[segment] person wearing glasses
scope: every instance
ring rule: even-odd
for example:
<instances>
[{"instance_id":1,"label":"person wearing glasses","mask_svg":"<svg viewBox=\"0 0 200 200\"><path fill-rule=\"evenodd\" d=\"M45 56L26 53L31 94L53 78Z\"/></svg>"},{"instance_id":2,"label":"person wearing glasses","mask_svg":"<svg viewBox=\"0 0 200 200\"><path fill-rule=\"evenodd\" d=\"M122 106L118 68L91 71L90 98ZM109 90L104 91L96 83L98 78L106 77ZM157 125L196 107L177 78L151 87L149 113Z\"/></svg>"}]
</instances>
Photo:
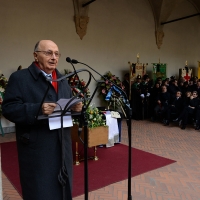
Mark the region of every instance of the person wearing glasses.
<instances>
[{"instance_id":1,"label":"person wearing glasses","mask_svg":"<svg viewBox=\"0 0 200 200\"><path fill-rule=\"evenodd\" d=\"M179 121L179 125L181 126L181 129L185 129L188 122L188 119L189 115L192 115L193 118L195 118L195 112L198 107L199 103L199 99L198 96L197 91L193 91L191 96L190 97L189 105L185 107L179 116L179 117L172 121L176 122Z\"/></svg>"},{"instance_id":2,"label":"person wearing glasses","mask_svg":"<svg viewBox=\"0 0 200 200\"><path fill-rule=\"evenodd\" d=\"M68 84L67 79L57 82L49 82L46 80L46 76L51 76L53 80L62 77L62 76L57 69L58 62L61 55L57 46L52 40L42 40L36 43L33 54L34 58L34 62L27 68L16 71L10 76L2 106L3 114L7 119L15 123L16 127L16 137L18 153L20 180L22 188L23 200L63 200L63 196L67 199L71 199L72 177L72 153L70 128L64 128L64 141L65 145L64 150L64 164L66 169L63 173L67 175L68 179L66 179L66 189L64 195L62 193L62 186L58 180L58 175L60 171L62 158L61 151L61 130L59 129L50 130L49 127L48 119L36 120L37 114L39 110L39 115L47 115L51 114L56 106L56 102L61 98L68 98L72 97L71 89ZM72 110L79 112L82 110L82 102L74 106ZM48 83L50 87L45 100L40 109L40 105L47 89Z\"/></svg>"}]
</instances>

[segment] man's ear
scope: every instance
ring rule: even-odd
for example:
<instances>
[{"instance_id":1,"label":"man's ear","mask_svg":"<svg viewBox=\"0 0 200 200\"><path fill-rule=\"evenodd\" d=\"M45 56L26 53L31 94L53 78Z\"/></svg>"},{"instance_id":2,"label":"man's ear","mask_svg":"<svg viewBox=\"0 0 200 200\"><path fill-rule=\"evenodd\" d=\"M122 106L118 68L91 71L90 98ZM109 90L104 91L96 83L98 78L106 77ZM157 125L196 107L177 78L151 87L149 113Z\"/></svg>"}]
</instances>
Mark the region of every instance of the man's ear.
<instances>
[{"instance_id":1,"label":"man's ear","mask_svg":"<svg viewBox=\"0 0 200 200\"><path fill-rule=\"evenodd\" d=\"M37 53L35 52L33 53L35 61L38 62Z\"/></svg>"}]
</instances>

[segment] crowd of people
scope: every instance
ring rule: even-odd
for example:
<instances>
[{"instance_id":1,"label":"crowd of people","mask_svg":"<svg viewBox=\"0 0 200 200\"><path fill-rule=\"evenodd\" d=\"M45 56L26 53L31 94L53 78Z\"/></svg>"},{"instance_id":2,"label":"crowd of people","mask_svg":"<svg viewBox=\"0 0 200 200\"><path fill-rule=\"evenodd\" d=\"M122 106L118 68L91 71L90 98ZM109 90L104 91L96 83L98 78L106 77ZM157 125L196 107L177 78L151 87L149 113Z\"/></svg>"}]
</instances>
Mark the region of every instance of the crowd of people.
<instances>
[{"instance_id":1,"label":"crowd of people","mask_svg":"<svg viewBox=\"0 0 200 200\"><path fill-rule=\"evenodd\" d=\"M146 118L150 118L153 122L158 120L162 122L167 127L172 121L178 123L181 129L185 129L188 123L193 123L196 130L200 130L200 80L197 76L192 77L189 81L184 80L184 78L176 79L174 75L164 80L158 78L153 82L147 74L142 77L139 75L137 76L135 81L131 87L131 100L132 114L132 118L136 120L141 120Z\"/></svg>"}]
</instances>

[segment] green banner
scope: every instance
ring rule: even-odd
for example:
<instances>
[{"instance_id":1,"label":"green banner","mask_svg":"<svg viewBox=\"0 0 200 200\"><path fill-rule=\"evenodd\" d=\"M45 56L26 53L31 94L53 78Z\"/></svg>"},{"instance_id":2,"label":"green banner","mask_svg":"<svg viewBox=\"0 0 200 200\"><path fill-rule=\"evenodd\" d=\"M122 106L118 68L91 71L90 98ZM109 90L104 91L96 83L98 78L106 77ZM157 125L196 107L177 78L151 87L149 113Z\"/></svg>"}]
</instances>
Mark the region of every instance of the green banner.
<instances>
[{"instance_id":1,"label":"green banner","mask_svg":"<svg viewBox=\"0 0 200 200\"><path fill-rule=\"evenodd\" d=\"M160 79L164 80L168 77L166 77L166 72L167 64L165 63L152 63L153 67L153 74L152 72L153 76L153 81L154 81L158 78L162 78Z\"/></svg>"}]
</instances>

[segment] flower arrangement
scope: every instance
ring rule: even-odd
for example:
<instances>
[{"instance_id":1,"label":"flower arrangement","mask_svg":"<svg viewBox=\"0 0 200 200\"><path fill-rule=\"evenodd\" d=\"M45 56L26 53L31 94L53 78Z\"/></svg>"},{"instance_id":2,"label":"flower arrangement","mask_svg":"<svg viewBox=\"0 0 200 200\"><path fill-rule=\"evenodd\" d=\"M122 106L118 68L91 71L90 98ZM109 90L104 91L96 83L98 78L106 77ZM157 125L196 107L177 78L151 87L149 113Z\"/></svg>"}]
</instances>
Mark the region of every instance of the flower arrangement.
<instances>
[{"instance_id":1,"label":"flower arrangement","mask_svg":"<svg viewBox=\"0 0 200 200\"><path fill-rule=\"evenodd\" d=\"M122 107L123 102L123 98L124 98L121 91L114 85L116 85L124 91L125 91L125 87L122 83L119 78L114 75L109 71L104 76L107 80L103 83L101 84L100 89L100 95L102 95L104 99L104 100L108 102L108 109L117 110L121 107ZM104 80L103 78L100 79Z\"/></svg>"},{"instance_id":2,"label":"flower arrangement","mask_svg":"<svg viewBox=\"0 0 200 200\"><path fill-rule=\"evenodd\" d=\"M94 107L91 105L87 108L86 113L86 117L88 121L88 128L93 128L101 126L106 126L106 119L103 118L103 115L97 107ZM79 124L78 120L74 118L73 121L74 124Z\"/></svg>"},{"instance_id":3,"label":"flower arrangement","mask_svg":"<svg viewBox=\"0 0 200 200\"><path fill-rule=\"evenodd\" d=\"M3 99L5 92L6 87L8 83L8 81L3 74L0 74L0 118L2 114L2 108L1 107L3 100Z\"/></svg>"}]
</instances>

